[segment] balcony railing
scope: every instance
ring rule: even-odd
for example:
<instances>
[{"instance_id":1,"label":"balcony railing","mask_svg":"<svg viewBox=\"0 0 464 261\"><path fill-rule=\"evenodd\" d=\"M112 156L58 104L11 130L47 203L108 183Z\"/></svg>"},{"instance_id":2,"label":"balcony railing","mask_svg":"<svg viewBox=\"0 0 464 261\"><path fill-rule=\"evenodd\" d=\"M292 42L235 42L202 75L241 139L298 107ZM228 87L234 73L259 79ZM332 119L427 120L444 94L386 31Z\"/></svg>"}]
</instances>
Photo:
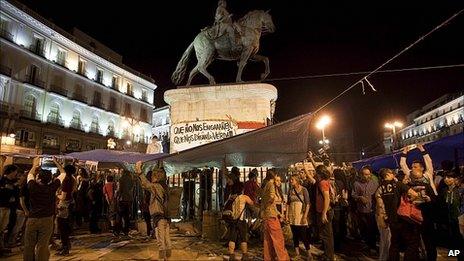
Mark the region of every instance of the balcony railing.
<instances>
[{"instance_id":1,"label":"balcony railing","mask_svg":"<svg viewBox=\"0 0 464 261\"><path fill-rule=\"evenodd\" d=\"M66 59L62 58L57 58L55 61L55 63L64 67L67 67L67 63Z\"/></svg>"},{"instance_id":2,"label":"balcony railing","mask_svg":"<svg viewBox=\"0 0 464 261\"><path fill-rule=\"evenodd\" d=\"M35 86L38 87L43 88L41 89L45 88L45 82L40 80L36 77L32 77L31 75L26 75L25 80L25 82Z\"/></svg>"},{"instance_id":3,"label":"balcony railing","mask_svg":"<svg viewBox=\"0 0 464 261\"><path fill-rule=\"evenodd\" d=\"M83 103L86 103L87 102L87 98L84 95L80 94L74 93L72 97L73 100L79 101Z\"/></svg>"},{"instance_id":4,"label":"balcony railing","mask_svg":"<svg viewBox=\"0 0 464 261\"><path fill-rule=\"evenodd\" d=\"M49 115L47 118L47 122L50 123L51 123L63 126L63 119L62 121L61 117L51 116Z\"/></svg>"},{"instance_id":5,"label":"balcony railing","mask_svg":"<svg viewBox=\"0 0 464 261\"><path fill-rule=\"evenodd\" d=\"M82 75L82 76L87 77L87 71L84 69L78 69L77 74Z\"/></svg>"},{"instance_id":6,"label":"balcony railing","mask_svg":"<svg viewBox=\"0 0 464 261\"><path fill-rule=\"evenodd\" d=\"M38 45L31 45L29 50L38 55L42 57L45 57L45 49L42 44L41 46L40 44Z\"/></svg>"},{"instance_id":7,"label":"balcony railing","mask_svg":"<svg viewBox=\"0 0 464 261\"><path fill-rule=\"evenodd\" d=\"M16 140L15 143L16 146L20 146L30 148L35 148L37 143L36 141L24 141Z\"/></svg>"},{"instance_id":8,"label":"balcony railing","mask_svg":"<svg viewBox=\"0 0 464 261\"><path fill-rule=\"evenodd\" d=\"M0 65L0 73L7 76L11 76L11 68L5 65Z\"/></svg>"},{"instance_id":9,"label":"balcony railing","mask_svg":"<svg viewBox=\"0 0 464 261\"><path fill-rule=\"evenodd\" d=\"M68 90L58 85L54 84L50 84L50 91L56 93L60 94L64 96L67 96L68 92Z\"/></svg>"},{"instance_id":10,"label":"balcony railing","mask_svg":"<svg viewBox=\"0 0 464 261\"><path fill-rule=\"evenodd\" d=\"M103 109L105 109L105 105L100 101L102 100L93 100L90 105L93 106Z\"/></svg>"},{"instance_id":11,"label":"balcony railing","mask_svg":"<svg viewBox=\"0 0 464 261\"><path fill-rule=\"evenodd\" d=\"M40 121L41 119L41 115L36 112L38 111L32 110L27 110L23 109L21 110L20 111L20 116L26 118Z\"/></svg>"},{"instance_id":12,"label":"balcony railing","mask_svg":"<svg viewBox=\"0 0 464 261\"><path fill-rule=\"evenodd\" d=\"M134 97L134 93L133 90L127 90L126 94L130 96Z\"/></svg>"},{"instance_id":13,"label":"balcony railing","mask_svg":"<svg viewBox=\"0 0 464 261\"><path fill-rule=\"evenodd\" d=\"M142 95L141 100L148 103L148 97L145 95L146 96Z\"/></svg>"},{"instance_id":14,"label":"balcony railing","mask_svg":"<svg viewBox=\"0 0 464 261\"><path fill-rule=\"evenodd\" d=\"M0 36L10 41L13 41L13 34L12 34L7 30L2 28L1 30L0 28Z\"/></svg>"}]
</instances>

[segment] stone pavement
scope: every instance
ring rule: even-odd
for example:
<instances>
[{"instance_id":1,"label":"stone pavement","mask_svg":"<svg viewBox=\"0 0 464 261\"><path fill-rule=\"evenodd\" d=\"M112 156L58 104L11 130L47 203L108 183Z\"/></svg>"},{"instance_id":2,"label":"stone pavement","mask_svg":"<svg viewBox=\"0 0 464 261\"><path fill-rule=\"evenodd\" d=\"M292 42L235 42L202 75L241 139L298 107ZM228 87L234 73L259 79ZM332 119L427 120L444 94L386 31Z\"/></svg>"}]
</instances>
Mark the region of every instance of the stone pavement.
<instances>
[{"instance_id":1,"label":"stone pavement","mask_svg":"<svg viewBox=\"0 0 464 261\"><path fill-rule=\"evenodd\" d=\"M148 239L142 236L136 231L132 231L131 236L124 238L115 238L111 233L77 235L72 237L72 250L69 256L63 257L55 255L56 251L51 250L51 260L58 260L62 261L73 260L158 260L158 246L155 239ZM171 260L222 260L227 259L225 243L207 241L198 236L188 235L176 229L172 229L171 234L173 244L173 248ZM337 260L356 260L367 261L376 260L375 258L366 256L362 250L363 244L348 239L345 246L337 255ZM262 242L255 241L250 244L250 253L254 260L262 261ZM7 258L4 260L22 260L22 248L13 249L14 255ZM323 252L316 247L312 246L312 253L316 260L318 260L317 256ZM439 260L445 260L444 250L441 250ZM292 257L292 251L288 251ZM288 245L287 249L292 249Z\"/></svg>"}]
</instances>

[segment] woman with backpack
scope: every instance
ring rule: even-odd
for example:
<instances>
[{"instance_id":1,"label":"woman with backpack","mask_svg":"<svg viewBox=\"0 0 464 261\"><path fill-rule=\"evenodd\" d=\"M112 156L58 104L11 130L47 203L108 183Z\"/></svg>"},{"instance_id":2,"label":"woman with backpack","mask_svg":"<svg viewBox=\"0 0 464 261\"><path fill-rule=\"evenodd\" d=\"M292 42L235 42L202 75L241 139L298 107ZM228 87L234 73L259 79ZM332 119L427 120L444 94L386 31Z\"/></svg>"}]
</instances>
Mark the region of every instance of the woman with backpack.
<instances>
[{"instance_id":1,"label":"woman with backpack","mask_svg":"<svg viewBox=\"0 0 464 261\"><path fill-rule=\"evenodd\" d=\"M166 181L166 174L164 169L155 169L152 171L151 182L142 174L142 162L140 161L135 164L135 172L139 177L143 188L150 191L150 199L149 210L151 217L152 215L155 229L156 237L160 244L159 255L159 259L166 260L171 256L172 250L171 251L172 246L170 236L170 220L168 217L167 209L168 199L168 187Z\"/></svg>"},{"instance_id":2,"label":"woman with backpack","mask_svg":"<svg viewBox=\"0 0 464 261\"><path fill-rule=\"evenodd\" d=\"M312 256L310 250L310 242L308 230L308 216L310 205L309 194L306 188L302 186L302 182L299 174L293 174L290 179L291 187L288 193L287 201L287 205L288 209L286 212L286 219L290 224L291 229L293 237L293 241L296 254L295 258L299 258L300 254L299 249L299 245L300 241L303 243L307 252L307 260L312 260Z\"/></svg>"}]
</instances>

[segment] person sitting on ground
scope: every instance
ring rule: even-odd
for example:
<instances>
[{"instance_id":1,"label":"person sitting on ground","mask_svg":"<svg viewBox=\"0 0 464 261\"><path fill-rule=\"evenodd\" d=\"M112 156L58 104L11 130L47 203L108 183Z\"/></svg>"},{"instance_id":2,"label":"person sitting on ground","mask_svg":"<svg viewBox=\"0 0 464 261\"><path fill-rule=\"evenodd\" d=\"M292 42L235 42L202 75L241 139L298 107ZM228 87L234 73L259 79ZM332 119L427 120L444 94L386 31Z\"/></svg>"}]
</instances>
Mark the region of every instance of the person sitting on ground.
<instances>
[{"instance_id":1,"label":"person sitting on ground","mask_svg":"<svg viewBox=\"0 0 464 261\"><path fill-rule=\"evenodd\" d=\"M150 190L150 202L149 209L150 213L153 217L153 221L155 228L157 241L160 243L159 255L159 259L164 260L171 257L172 247L170 236L170 222L168 210L168 189L166 181L166 174L164 169L155 169L152 171L151 182L142 174L142 162L140 161L135 164L135 172L139 177L143 188Z\"/></svg>"}]
</instances>

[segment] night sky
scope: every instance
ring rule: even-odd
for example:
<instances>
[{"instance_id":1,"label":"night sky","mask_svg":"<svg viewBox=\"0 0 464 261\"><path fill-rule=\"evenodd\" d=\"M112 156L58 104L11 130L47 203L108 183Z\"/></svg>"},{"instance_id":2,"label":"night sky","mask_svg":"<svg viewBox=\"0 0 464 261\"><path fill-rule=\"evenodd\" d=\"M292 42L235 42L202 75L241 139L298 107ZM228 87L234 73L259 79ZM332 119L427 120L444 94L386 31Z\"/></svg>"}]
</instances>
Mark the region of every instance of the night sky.
<instances>
[{"instance_id":1,"label":"night sky","mask_svg":"<svg viewBox=\"0 0 464 261\"><path fill-rule=\"evenodd\" d=\"M277 78L310 75L366 71L373 69L459 10L464 7L463 1L396 1L368 3L360 1L344 1L340 4L333 1L300 1L228 0L228 8L235 19L254 9L270 9L277 32L262 37L260 53L270 58L271 70L268 82L276 86L279 91L276 114L276 123L300 114L313 111L362 77L358 76L328 77L286 81L272 81ZM163 91L176 87L170 82L170 77L180 57L200 29L213 23L217 1L212 0L190 1L130 1L123 4L112 1L66 1L66 5L58 1L44 1L21 0L27 6L66 30L76 27L98 40L123 56L125 64L155 79L158 86L155 101L157 106L164 106ZM381 140L384 121L391 119L405 120L407 114L446 93L462 90L464 86L464 66L459 68L409 72L376 74L368 79L379 92L374 93L369 90L363 96L360 87L354 89L324 110L334 118L335 122L328 130L328 135L353 128L357 152L364 147L374 148ZM385 69L391 69L454 64L464 64L464 13L451 23L388 65ZM216 61L208 68L218 83L234 81L237 68L235 62ZM243 80L256 81L264 68L262 64L251 63L245 68ZM193 84L205 84L208 80L198 75Z\"/></svg>"}]
</instances>

